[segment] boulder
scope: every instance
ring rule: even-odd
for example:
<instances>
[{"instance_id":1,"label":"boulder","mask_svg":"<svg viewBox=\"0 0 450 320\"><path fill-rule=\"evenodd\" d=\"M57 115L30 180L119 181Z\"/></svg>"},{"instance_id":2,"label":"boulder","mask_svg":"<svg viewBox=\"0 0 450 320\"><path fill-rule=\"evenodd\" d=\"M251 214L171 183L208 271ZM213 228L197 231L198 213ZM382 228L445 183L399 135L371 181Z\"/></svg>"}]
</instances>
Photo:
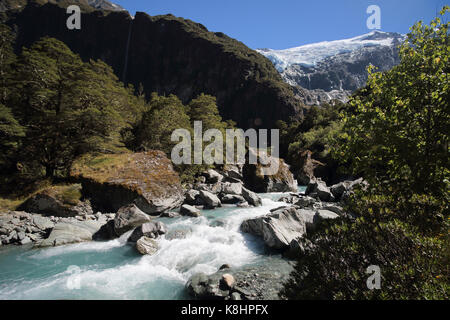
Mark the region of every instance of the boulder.
<instances>
[{"instance_id":1,"label":"boulder","mask_svg":"<svg viewBox=\"0 0 450 320\"><path fill-rule=\"evenodd\" d=\"M338 215L341 216L345 215L344 208L338 205L327 205L321 208L324 210L327 210L333 212Z\"/></svg>"},{"instance_id":2,"label":"boulder","mask_svg":"<svg viewBox=\"0 0 450 320\"><path fill-rule=\"evenodd\" d=\"M200 199L205 203L205 207L210 209L214 208L219 207L221 206L221 202L219 198L215 195L207 191L202 191L204 190L200 191Z\"/></svg>"},{"instance_id":3,"label":"boulder","mask_svg":"<svg viewBox=\"0 0 450 320\"><path fill-rule=\"evenodd\" d=\"M337 201L341 200L345 200L353 191L354 188L358 186L362 186L363 190L368 185L366 181L364 181L362 177L358 179L353 181L347 180L334 185L330 188L331 191Z\"/></svg>"},{"instance_id":4,"label":"boulder","mask_svg":"<svg viewBox=\"0 0 450 320\"><path fill-rule=\"evenodd\" d=\"M186 284L186 288L189 294L193 297L199 299L218 299L222 300L229 296L230 292L229 287L222 281L224 272L218 272L209 276L203 273L194 274L188 281Z\"/></svg>"},{"instance_id":5,"label":"boulder","mask_svg":"<svg viewBox=\"0 0 450 320\"><path fill-rule=\"evenodd\" d=\"M57 217L71 217L94 214L89 201L82 201L81 184L75 184L71 185L58 185L52 186L40 192L28 199L17 208L27 212L37 213L49 216L51 215Z\"/></svg>"},{"instance_id":6,"label":"boulder","mask_svg":"<svg viewBox=\"0 0 450 320\"><path fill-rule=\"evenodd\" d=\"M287 249L293 239L303 236L306 232L306 226L304 218L294 207L290 207L286 208L283 208L264 216L246 220L241 225L241 231L252 234L257 236L261 236L268 247L276 249Z\"/></svg>"},{"instance_id":7,"label":"boulder","mask_svg":"<svg viewBox=\"0 0 450 320\"><path fill-rule=\"evenodd\" d=\"M306 150L300 155L299 162L297 168L301 168L296 172L297 181L302 185L307 185L318 177L318 171L325 167L325 164L319 161L312 158L312 151Z\"/></svg>"},{"instance_id":8,"label":"boulder","mask_svg":"<svg viewBox=\"0 0 450 320\"><path fill-rule=\"evenodd\" d=\"M314 248L314 244L308 239L305 237L300 237L302 238L297 238L292 240L290 244L289 249L283 253L283 256L290 259L297 259L301 257Z\"/></svg>"},{"instance_id":9,"label":"boulder","mask_svg":"<svg viewBox=\"0 0 450 320\"><path fill-rule=\"evenodd\" d=\"M240 165L241 166L235 165L230 165L228 164L224 166L223 171L223 176L229 179L239 180L243 181L242 168L244 166Z\"/></svg>"},{"instance_id":10,"label":"boulder","mask_svg":"<svg viewBox=\"0 0 450 320\"><path fill-rule=\"evenodd\" d=\"M128 241L133 242L139 241L138 240L142 237L146 236L145 237L153 239L157 238L161 235L165 234L167 231L166 227L163 223L158 221L156 222L151 222L145 223L135 229L128 239Z\"/></svg>"},{"instance_id":11,"label":"boulder","mask_svg":"<svg viewBox=\"0 0 450 320\"><path fill-rule=\"evenodd\" d=\"M75 219L71 219L69 220L65 220L62 222L58 222L52 230L48 238L41 241L38 245L38 247L43 247L56 246L89 241L93 240L93 235L98 232L103 225L101 222L89 220L85 221L79 221Z\"/></svg>"},{"instance_id":12,"label":"boulder","mask_svg":"<svg viewBox=\"0 0 450 320\"><path fill-rule=\"evenodd\" d=\"M316 197L321 200L327 202L331 202L335 201L335 199L329 188L327 186L325 182L324 182L319 178L315 180L314 180L309 183L305 192L306 195L309 195L313 197Z\"/></svg>"},{"instance_id":13,"label":"boulder","mask_svg":"<svg viewBox=\"0 0 450 320\"><path fill-rule=\"evenodd\" d=\"M93 157L89 155L82 157L73 164L71 171L71 177L82 182L83 193L90 198L93 206L101 212L117 212L121 207L134 204L145 213L152 215L158 215L163 212L171 210L180 206L184 199L184 193L178 173L174 170L170 161L162 151L149 151L140 153L106 154Z\"/></svg>"},{"instance_id":14,"label":"boulder","mask_svg":"<svg viewBox=\"0 0 450 320\"><path fill-rule=\"evenodd\" d=\"M262 201L260 197L255 193L243 187L242 190L242 195L244 198L248 203L249 204L256 207L262 205Z\"/></svg>"},{"instance_id":15,"label":"boulder","mask_svg":"<svg viewBox=\"0 0 450 320\"><path fill-rule=\"evenodd\" d=\"M204 191L209 192L213 194L218 194L222 192L223 183L221 182L217 182L219 183L211 184L197 184L193 187L197 190L200 191ZM200 202L199 204L202 205L204 204L202 199L199 196Z\"/></svg>"},{"instance_id":16,"label":"boulder","mask_svg":"<svg viewBox=\"0 0 450 320\"><path fill-rule=\"evenodd\" d=\"M300 196L298 194L292 193L291 194L283 196L277 200L279 201L277 202L285 202L289 204L293 204L297 202L299 200Z\"/></svg>"},{"instance_id":17,"label":"boulder","mask_svg":"<svg viewBox=\"0 0 450 320\"><path fill-rule=\"evenodd\" d=\"M224 177L219 173L216 171L212 169L210 169L208 170L202 174L206 179L206 183L210 184L214 184L222 181Z\"/></svg>"},{"instance_id":18,"label":"boulder","mask_svg":"<svg viewBox=\"0 0 450 320\"><path fill-rule=\"evenodd\" d=\"M350 187L352 183L351 181L344 181L330 187L330 190L335 198L337 199L335 200L340 200L343 194L347 191L349 191Z\"/></svg>"},{"instance_id":19,"label":"boulder","mask_svg":"<svg viewBox=\"0 0 450 320\"><path fill-rule=\"evenodd\" d=\"M54 227L54 224L49 218L41 216L35 215L32 220L34 225L39 229L43 231L45 231Z\"/></svg>"},{"instance_id":20,"label":"boulder","mask_svg":"<svg viewBox=\"0 0 450 320\"><path fill-rule=\"evenodd\" d=\"M184 216L194 217L198 217L202 215L201 214L200 210L195 207L188 205L182 205L180 209L180 214Z\"/></svg>"},{"instance_id":21,"label":"boulder","mask_svg":"<svg viewBox=\"0 0 450 320\"><path fill-rule=\"evenodd\" d=\"M243 197L239 195L225 194L226 195L222 195L220 199L223 204L237 204L245 201L244 197Z\"/></svg>"},{"instance_id":22,"label":"boulder","mask_svg":"<svg viewBox=\"0 0 450 320\"><path fill-rule=\"evenodd\" d=\"M138 239L136 243L136 247L137 251L143 255L153 255L157 252L159 248L158 243L154 240L150 238L144 236L139 239Z\"/></svg>"},{"instance_id":23,"label":"boulder","mask_svg":"<svg viewBox=\"0 0 450 320\"><path fill-rule=\"evenodd\" d=\"M243 168L243 173L244 183L247 188L259 193L276 192L297 192L297 183L287 164L281 159L270 156L267 156L264 152L264 156L268 159L269 163L278 162L278 171L272 175L264 175L263 169L270 165L264 166L260 163L256 164L245 164ZM257 152L252 150L249 152Z\"/></svg>"},{"instance_id":24,"label":"boulder","mask_svg":"<svg viewBox=\"0 0 450 320\"><path fill-rule=\"evenodd\" d=\"M227 289L231 289L233 288L235 284L235 280L233 276L234 275L228 274L224 274L222 275L221 284L222 286Z\"/></svg>"},{"instance_id":25,"label":"boulder","mask_svg":"<svg viewBox=\"0 0 450 320\"><path fill-rule=\"evenodd\" d=\"M200 205L202 204L200 198L200 192L197 190L192 189L187 192L186 191L185 197L184 204L193 205Z\"/></svg>"},{"instance_id":26,"label":"boulder","mask_svg":"<svg viewBox=\"0 0 450 320\"><path fill-rule=\"evenodd\" d=\"M242 193L242 189L243 187L241 183L223 183L221 191L223 194L234 195L241 195Z\"/></svg>"},{"instance_id":27,"label":"boulder","mask_svg":"<svg viewBox=\"0 0 450 320\"><path fill-rule=\"evenodd\" d=\"M320 201L308 196L301 196L303 197L299 197L299 198L294 204L299 207L302 208L310 208L319 207L322 205Z\"/></svg>"},{"instance_id":28,"label":"boulder","mask_svg":"<svg viewBox=\"0 0 450 320\"><path fill-rule=\"evenodd\" d=\"M114 230L118 237L129 231L133 229L142 225L143 224L151 221L150 217L142 211L135 205L131 204L132 205L125 206L119 209L115 217L114 222Z\"/></svg>"},{"instance_id":29,"label":"boulder","mask_svg":"<svg viewBox=\"0 0 450 320\"><path fill-rule=\"evenodd\" d=\"M339 217L339 215L332 211L328 210L320 209L322 210L317 210L315 217L319 222L323 220L331 220L335 219Z\"/></svg>"},{"instance_id":30,"label":"boulder","mask_svg":"<svg viewBox=\"0 0 450 320\"><path fill-rule=\"evenodd\" d=\"M162 213L160 217L169 218L175 218L180 217L180 214L178 212L174 212L170 211L172 212L166 212Z\"/></svg>"}]
</instances>

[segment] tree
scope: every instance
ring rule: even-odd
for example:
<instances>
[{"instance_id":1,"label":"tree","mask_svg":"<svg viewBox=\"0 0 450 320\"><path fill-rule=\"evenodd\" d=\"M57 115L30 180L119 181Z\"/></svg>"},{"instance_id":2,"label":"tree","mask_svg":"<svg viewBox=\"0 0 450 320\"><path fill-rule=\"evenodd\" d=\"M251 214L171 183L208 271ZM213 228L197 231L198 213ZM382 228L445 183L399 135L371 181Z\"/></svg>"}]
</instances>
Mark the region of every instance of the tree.
<instances>
[{"instance_id":1,"label":"tree","mask_svg":"<svg viewBox=\"0 0 450 320\"><path fill-rule=\"evenodd\" d=\"M190 117L192 126L194 123L194 121L201 121L202 125L203 131L210 129L217 129L223 131L227 128L227 123L223 122L218 110L215 97L208 95L202 94L191 101L188 106L188 114Z\"/></svg>"},{"instance_id":2,"label":"tree","mask_svg":"<svg viewBox=\"0 0 450 320\"><path fill-rule=\"evenodd\" d=\"M134 114L133 109L126 111L124 110L130 94L117 80L113 75L111 68L99 61L95 62L83 63L78 55L74 54L65 44L55 39L45 38L33 44L30 49L24 48L17 63L16 84L13 98L16 106L13 111L27 131L23 146L24 158L32 154L32 158L45 168L46 177L54 177L59 170L63 172L69 168L73 160L79 155L97 149L107 142L112 139L112 135L127 125L126 119L130 118L126 113Z\"/></svg>"},{"instance_id":3,"label":"tree","mask_svg":"<svg viewBox=\"0 0 450 320\"><path fill-rule=\"evenodd\" d=\"M166 154L170 155L173 147L178 142L172 142L171 139L172 132L177 129L191 129L189 116L186 113L186 108L179 99L179 98L174 95L170 95L167 97L159 96L155 93L153 93L148 106L149 110L143 115L142 120L137 130L137 141L136 145L139 147L144 147L148 149L155 149L164 151Z\"/></svg>"},{"instance_id":4,"label":"tree","mask_svg":"<svg viewBox=\"0 0 450 320\"><path fill-rule=\"evenodd\" d=\"M450 259L449 218L449 198L448 127L450 112L448 107L449 77L449 49L448 24L442 24L438 17L428 26L424 26L421 22L412 27L407 42L400 48L401 64L386 73L373 73L370 68L368 87L352 98L343 119L342 145L335 143L334 155L340 160L351 164L354 172L362 174L369 184L365 190L359 190L348 201L345 209L354 219L344 218L331 225L325 225L302 241L314 244L298 260L293 273L281 292L282 297L290 299L448 299L450 290L448 263ZM376 264L381 270L381 290L368 290L366 268ZM448 11L446 6L441 13Z\"/></svg>"},{"instance_id":5,"label":"tree","mask_svg":"<svg viewBox=\"0 0 450 320\"><path fill-rule=\"evenodd\" d=\"M354 171L363 174L370 183L379 184L384 181L389 181L389 185L393 188L410 192L442 194L448 186L449 174L449 133L450 111L449 106L450 96L449 77L448 72L450 67L449 62L450 49L448 31L448 23L441 23L439 16L428 26L420 22L411 28L411 32L400 50L401 63L388 72L382 73L373 72L373 68L369 68L369 78L367 88L349 102L353 110L344 116L344 132L343 137L346 141L337 151L337 157L353 163ZM448 10L448 6L442 13Z\"/></svg>"},{"instance_id":6,"label":"tree","mask_svg":"<svg viewBox=\"0 0 450 320\"><path fill-rule=\"evenodd\" d=\"M9 162L9 158L16 152L19 146L21 138L26 134L24 129L15 118L10 109L1 104L0 105L0 167L2 167Z\"/></svg>"},{"instance_id":7,"label":"tree","mask_svg":"<svg viewBox=\"0 0 450 320\"><path fill-rule=\"evenodd\" d=\"M13 46L14 38L10 28L4 24L0 24L0 92L0 103L6 104L8 96L8 87L10 79L11 71L11 64L15 61L16 57L13 51Z\"/></svg>"}]
</instances>

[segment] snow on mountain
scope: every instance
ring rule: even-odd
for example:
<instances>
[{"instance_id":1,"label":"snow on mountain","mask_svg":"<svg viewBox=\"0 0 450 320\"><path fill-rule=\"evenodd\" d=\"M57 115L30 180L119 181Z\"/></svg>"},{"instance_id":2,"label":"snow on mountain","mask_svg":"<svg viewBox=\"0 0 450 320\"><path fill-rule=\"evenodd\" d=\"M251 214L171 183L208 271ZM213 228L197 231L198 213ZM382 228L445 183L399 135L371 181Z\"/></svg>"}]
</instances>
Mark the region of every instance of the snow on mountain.
<instances>
[{"instance_id":1,"label":"snow on mountain","mask_svg":"<svg viewBox=\"0 0 450 320\"><path fill-rule=\"evenodd\" d=\"M106 0L88 0L88 4L93 7L97 9L100 9L114 11L124 11L125 9L118 5Z\"/></svg>"},{"instance_id":2,"label":"snow on mountain","mask_svg":"<svg viewBox=\"0 0 450 320\"><path fill-rule=\"evenodd\" d=\"M406 39L402 34L374 31L367 34L348 39L332 41L326 41L283 50L261 49L257 51L271 60L285 81L293 86L297 96L309 105L316 105L336 99L344 102L352 92L364 86L367 80L367 65L372 64L380 71L386 71L399 63L398 46Z\"/></svg>"},{"instance_id":3,"label":"snow on mountain","mask_svg":"<svg viewBox=\"0 0 450 320\"><path fill-rule=\"evenodd\" d=\"M274 64L277 70L281 72L294 63L307 67L312 67L317 65L317 63L329 57L344 53L351 52L364 47L383 46L392 46L395 40L403 38L405 36L395 33L390 33L378 31L374 31L367 34L348 39L331 41L327 41L305 45L293 48L281 50L265 49L256 50L271 60Z\"/></svg>"}]
</instances>

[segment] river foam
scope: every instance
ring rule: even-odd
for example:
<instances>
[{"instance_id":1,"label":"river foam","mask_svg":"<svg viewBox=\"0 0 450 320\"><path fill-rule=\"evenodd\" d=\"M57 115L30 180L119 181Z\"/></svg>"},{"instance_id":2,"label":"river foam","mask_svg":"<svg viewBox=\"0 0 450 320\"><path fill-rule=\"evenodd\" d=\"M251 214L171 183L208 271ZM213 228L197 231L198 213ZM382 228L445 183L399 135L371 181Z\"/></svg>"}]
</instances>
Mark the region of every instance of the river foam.
<instances>
[{"instance_id":1,"label":"river foam","mask_svg":"<svg viewBox=\"0 0 450 320\"><path fill-rule=\"evenodd\" d=\"M154 256L140 256L132 245L126 243L127 235L115 240L104 242L93 242L69 245L59 247L26 251L19 249L11 250L0 255L0 299L182 299L187 298L183 287L189 277L198 272L213 273L224 263L237 267L263 262L266 257L264 245L260 239L240 232L240 224L246 219L266 214L272 209L284 204L275 201L281 194L264 195L262 206L257 208L246 208L228 207L203 211L203 216L197 219L188 218L168 219L161 219L167 226L169 233L178 232L181 238L167 236L158 240L159 250ZM73 283L79 284L79 288L73 288Z\"/></svg>"}]
</instances>

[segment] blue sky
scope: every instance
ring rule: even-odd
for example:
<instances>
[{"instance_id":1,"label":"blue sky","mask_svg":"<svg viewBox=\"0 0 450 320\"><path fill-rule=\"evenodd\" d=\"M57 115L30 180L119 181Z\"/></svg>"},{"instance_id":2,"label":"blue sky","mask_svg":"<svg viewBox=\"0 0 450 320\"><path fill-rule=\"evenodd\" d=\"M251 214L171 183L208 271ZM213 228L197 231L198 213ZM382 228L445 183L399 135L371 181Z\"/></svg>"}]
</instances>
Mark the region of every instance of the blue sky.
<instances>
[{"instance_id":1,"label":"blue sky","mask_svg":"<svg viewBox=\"0 0 450 320\"><path fill-rule=\"evenodd\" d=\"M407 33L409 29L416 21L421 20L428 23L445 4L449 4L450 0L297 0L173 0L110 0L122 6L133 14L137 11L144 11L151 15L157 15L169 13L201 23L211 31L220 31L243 42L252 49L263 48L283 49L315 42L347 38L370 32L366 25L366 21L369 16L366 12L368 5L378 5L381 10L381 30L402 33Z\"/></svg>"}]
</instances>

